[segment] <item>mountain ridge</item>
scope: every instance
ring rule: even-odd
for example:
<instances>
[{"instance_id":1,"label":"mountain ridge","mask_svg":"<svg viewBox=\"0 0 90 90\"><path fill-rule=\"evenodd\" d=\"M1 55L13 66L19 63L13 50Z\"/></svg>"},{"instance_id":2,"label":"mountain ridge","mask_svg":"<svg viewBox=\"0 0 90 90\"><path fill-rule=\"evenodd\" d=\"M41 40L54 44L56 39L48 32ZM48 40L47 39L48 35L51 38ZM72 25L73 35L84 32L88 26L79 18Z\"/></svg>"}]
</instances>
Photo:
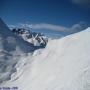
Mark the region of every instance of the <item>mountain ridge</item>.
<instances>
[{"instance_id":1,"label":"mountain ridge","mask_svg":"<svg viewBox=\"0 0 90 90\"><path fill-rule=\"evenodd\" d=\"M33 55L31 59L29 58L32 56L28 56L26 59L27 65L23 66L23 73L17 80L13 81L11 80L6 83L5 85L5 83L1 86L8 86L13 87L11 86L16 86L21 90L47 90L68 90L89 90L90 88L89 83L90 85L90 77L89 79L90 73L90 59L89 55L90 51L90 32L90 28L87 29L78 33L67 36L61 39L50 40L47 45L45 49L40 51L40 50L35 51L36 54Z\"/></svg>"}]
</instances>

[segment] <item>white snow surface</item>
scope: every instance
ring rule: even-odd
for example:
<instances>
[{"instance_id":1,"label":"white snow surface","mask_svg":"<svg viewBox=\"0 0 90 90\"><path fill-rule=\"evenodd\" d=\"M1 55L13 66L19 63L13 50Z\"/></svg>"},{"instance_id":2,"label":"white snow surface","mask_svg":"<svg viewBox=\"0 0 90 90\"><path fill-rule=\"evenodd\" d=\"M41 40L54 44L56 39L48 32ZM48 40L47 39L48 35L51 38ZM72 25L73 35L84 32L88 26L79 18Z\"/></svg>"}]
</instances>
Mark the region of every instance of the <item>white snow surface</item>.
<instances>
[{"instance_id":1,"label":"white snow surface","mask_svg":"<svg viewBox=\"0 0 90 90\"><path fill-rule=\"evenodd\" d=\"M28 52L28 57L24 56L21 58L16 66L17 70L18 71L14 73L9 81L2 83L1 86L14 87L18 87L18 90L90 90L90 28L87 29L78 33L67 36L61 39L50 40L48 43L48 44L45 49L41 50L38 50L34 52L33 56L31 56Z\"/></svg>"}]
</instances>

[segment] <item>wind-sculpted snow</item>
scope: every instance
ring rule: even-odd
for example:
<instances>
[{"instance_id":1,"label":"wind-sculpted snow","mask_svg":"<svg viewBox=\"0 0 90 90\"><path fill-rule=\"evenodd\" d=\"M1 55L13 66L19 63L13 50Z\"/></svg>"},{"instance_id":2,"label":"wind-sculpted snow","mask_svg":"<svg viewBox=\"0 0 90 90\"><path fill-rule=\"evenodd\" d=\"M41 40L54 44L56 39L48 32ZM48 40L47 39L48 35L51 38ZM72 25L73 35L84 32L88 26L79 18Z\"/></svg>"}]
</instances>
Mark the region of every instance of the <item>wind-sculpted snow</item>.
<instances>
[{"instance_id":1,"label":"wind-sculpted snow","mask_svg":"<svg viewBox=\"0 0 90 90\"><path fill-rule=\"evenodd\" d=\"M28 54L27 57L25 56L19 62L16 66L17 70L12 76L10 80L5 83L1 84L2 87L11 87L15 86L18 87L19 90L90 90L90 38L90 28L87 29L81 32L71 35L65 37L61 39L50 40L48 43L48 44L44 50L36 50L32 56Z\"/></svg>"}]
</instances>

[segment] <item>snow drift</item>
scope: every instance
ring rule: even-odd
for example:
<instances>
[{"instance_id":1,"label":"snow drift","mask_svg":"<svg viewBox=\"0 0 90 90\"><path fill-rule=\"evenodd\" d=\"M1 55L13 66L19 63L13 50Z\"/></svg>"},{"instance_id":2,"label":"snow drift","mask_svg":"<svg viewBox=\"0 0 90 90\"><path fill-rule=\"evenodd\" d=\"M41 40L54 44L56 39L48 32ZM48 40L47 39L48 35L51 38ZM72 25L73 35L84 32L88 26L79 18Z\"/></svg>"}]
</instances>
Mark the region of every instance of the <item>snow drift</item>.
<instances>
[{"instance_id":1,"label":"snow drift","mask_svg":"<svg viewBox=\"0 0 90 90\"><path fill-rule=\"evenodd\" d=\"M23 59L26 59L25 63L27 64L23 65L23 68L18 70L22 71L23 69L23 72L21 76L16 79L14 79L18 74L20 72L17 72L12 76L11 80L7 81L7 82L2 84L1 86L13 87L14 86L18 87L19 90L90 90L90 38L90 28L87 29L81 32L67 36L61 39L51 40L50 40L48 44L44 50L39 50L35 51L32 57L28 55L28 57L23 57ZM19 65L21 65L20 63Z\"/></svg>"}]
</instances>

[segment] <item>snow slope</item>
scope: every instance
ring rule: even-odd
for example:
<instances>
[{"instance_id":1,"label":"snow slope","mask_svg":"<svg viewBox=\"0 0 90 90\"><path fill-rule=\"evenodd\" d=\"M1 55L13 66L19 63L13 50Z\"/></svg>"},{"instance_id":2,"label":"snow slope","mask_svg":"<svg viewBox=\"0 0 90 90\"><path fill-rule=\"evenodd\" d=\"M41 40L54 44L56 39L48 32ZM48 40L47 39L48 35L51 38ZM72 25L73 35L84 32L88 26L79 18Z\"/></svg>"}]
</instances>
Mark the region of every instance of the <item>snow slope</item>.
<instances>
[{"instance_id":1,"label":"snow slope","mask_svg":"<svg viewBox=\"0 0 90 90\"><path fill-rule=\"evenodd\" d=\"M7 82L2 84L1 86L18 87L18 90L90 90L90 38L90 28L87 29L81 32L67 36L61 39L51 40L50 40L48 44L44 50L39 50L35 51L35 52L32 57L28 55L27 57L23 57L23 59L26 59L26 64L22 66L24 67L21 69L19 69L20 71L23 70L23 72L21 76L16 79L13 78L18 75L19 72L15 73L12 77L11 80L7 81Z\"/></svg>"}]
</instances>

